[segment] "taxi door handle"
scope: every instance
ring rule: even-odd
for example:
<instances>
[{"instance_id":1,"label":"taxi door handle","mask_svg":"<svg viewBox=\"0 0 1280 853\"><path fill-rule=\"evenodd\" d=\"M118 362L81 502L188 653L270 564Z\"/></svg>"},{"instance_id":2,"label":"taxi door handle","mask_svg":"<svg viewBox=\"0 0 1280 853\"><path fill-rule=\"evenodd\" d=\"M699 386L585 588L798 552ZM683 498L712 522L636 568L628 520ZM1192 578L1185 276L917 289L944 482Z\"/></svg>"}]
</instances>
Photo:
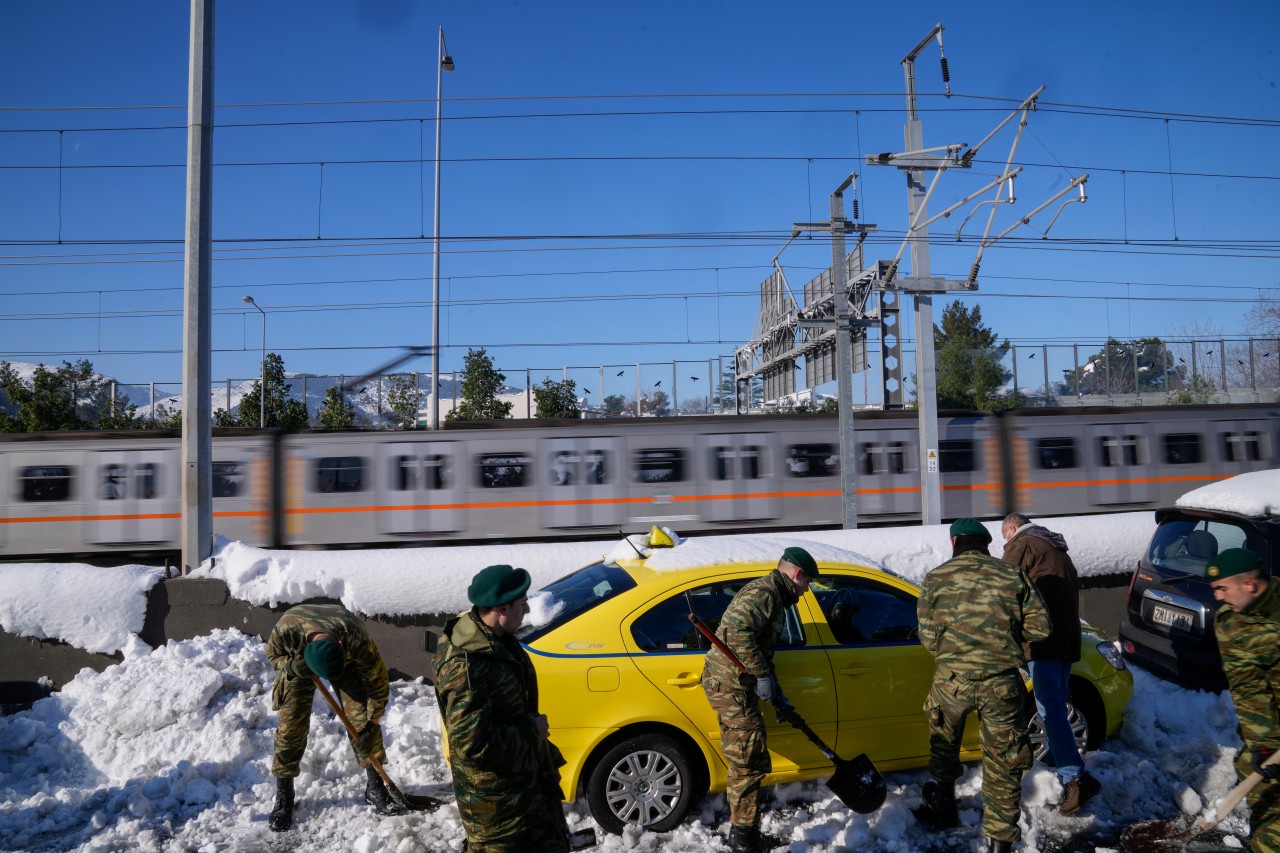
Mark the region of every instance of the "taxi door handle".
<instances>
[{"instance_id":1,"label":"taxi door handle","mask_svg":"<svg viewBox=\"0 0 1280 853\"><path fill-rule=\"evenodd\" d=\"M861 664L855 664L844 667L840 671L840 675L851 676L859 676L867 674L872 669L869 665Z\"/></svg>"},{"instance_id":2,"label":"taxi door handle","mask_svg":"<svg viewBox=\"0 0 1280 853\"><path fill-rule=\"evenodd\" d=\"M667 680L667 684L678 687L691 687L699 685L701 681L701 674L682 674L678 676Z\"/></svg>"}]
</instances>

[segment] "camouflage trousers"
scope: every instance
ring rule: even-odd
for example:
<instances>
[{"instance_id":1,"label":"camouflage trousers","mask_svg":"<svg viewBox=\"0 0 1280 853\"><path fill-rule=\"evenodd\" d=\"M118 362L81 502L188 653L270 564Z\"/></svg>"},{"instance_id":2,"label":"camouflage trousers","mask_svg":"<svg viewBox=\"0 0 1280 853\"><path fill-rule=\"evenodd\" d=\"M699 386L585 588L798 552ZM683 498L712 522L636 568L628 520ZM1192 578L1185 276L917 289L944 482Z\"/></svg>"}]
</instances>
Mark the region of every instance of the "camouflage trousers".
<instances>
[{"instance_id":1,"label":"camouflage trousers","mask_svg":"<svg viewBox=\"0 0 1280 853\"><path fill-rule=\"evenodd\" d=\"M564 853L569 850L567 823L564 816L559 785L553 774L541 778L531 773L494 773L464 769L455 765L452 769L456 801L466 837L462 849L466 853Z\"/></svg>"},{"instance_id":2,"label":"camouflage trousers","mask_svg":"<svg viewBox=\"0 0 1280 853\"><path fill-rule=\"evenodd\" d=\"M737 683L725 684L704 672L702 685L711 706L717 715L721 733L721 749L729 768L726 795L730 810L730 821L733 826L758 827L759 793L763 780L772 767L767 745L764 719L755 695L748 692Z\"/></svg>"},{"instance_id":3,"label":"camouflage trousers","mask_svg":"<svg viewBox=\"0 0 1280 853\"><path fill-rule=\"evenodd\" d=\"M1027 731L1027 691L1019 674L1015 670L980 681L965 681L953 676L936 675L924 706L930 729L930 773L941 782L952 783L962 775L963 769L959 756L965 721L969 714L976 711L979 716L983 769L983 833L989 839L1014 842L1020 840L1019 818L1022 774L1032 766L1032 753Z\"/></svg>"},{"instance_id":4,"label":"camouflage trousers","mask_svg":"<svg viewBox=\"0 0 1280 853\"><path fill-rule=\"evenodd\" d=\"M1268 783L1264 781L1255 788L1247 797L1250 811L1250 846L1254 853L1280 853L1280 781ZM1245 745L1237 755L1235 765L1241 781L1253 772L1251 750Z\"/></svg>"},{"instance_id":5,"label":"camouflage trousers","mask_svg":"<svg viewBox=\"0 0 1280 853\"><path fill-rule=\"evenodd\" d=\"M299 678L278 671L273 689L273 706L278 712L278 722L274 742L273 777L297 777L308 739L311 714L315 691L314 684L308 679ZM357 732L364 732L369 723L371 712L363 683L357 678L340 680L334 687L345 714ZM380 726L374 725L372 730L351 745L361 767L367 766L369 754L385 765L386 755Z\"/></svg>"}]
</instances>

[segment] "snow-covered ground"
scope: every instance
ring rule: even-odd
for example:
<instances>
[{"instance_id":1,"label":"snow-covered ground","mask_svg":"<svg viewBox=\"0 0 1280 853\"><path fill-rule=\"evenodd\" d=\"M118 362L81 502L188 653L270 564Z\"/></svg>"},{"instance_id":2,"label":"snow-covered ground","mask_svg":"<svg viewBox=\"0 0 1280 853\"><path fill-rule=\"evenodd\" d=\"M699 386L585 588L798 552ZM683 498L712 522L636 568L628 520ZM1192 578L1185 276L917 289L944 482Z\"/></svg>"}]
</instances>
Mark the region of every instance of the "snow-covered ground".
<instances>
[{"instance_id":1,"label":"snow-covered ground","mask_svg":"<svg viewBox=\"0 0 1280 853\"><path fill-rule=\"evenodd\" d=\"M11 633L59 638L85 649L123 651L125 660L101 673L84 670L60 692L0 721L0 849L19 851L397 851L457 851L464 836L454 807L401 817L377 817L361 801L363 781L339 724L318 702L298 790L296 829L274 834L265 826L274 787L269 771L275 718L270 708L271 674L261 641L230 629L150 651L138 638L147 588L160 576L157 568L18 565L0 567L0 626ZM1052 771L1038 764L1023 780L1024 850L1048 851L1112 850L1123 827L1137 820L1203 812L1235 784L1236 717L1228 694L1191 693L1137 671L1134 694L1122 732L1087 757L1088 768L1103 782L1103 793L1075 818L1057 816L1060 788ZM609 542L332 553L270 552L224 541L211 574L225 578L234 596L256 603L287 603L322 594L365 613L447 612L466 608L465 589L475 570L502 561L527 567L539 586L611 549ZM761 827L793 852L975 850L980 840L980 766L970 765L959 786L963 827L942 835L927 832L913 821L925 770L888 773L889 800L873 815L852 814L818 782L776 787ZM809 546L819 559L862 554L915 581L947 557L946 527L928 527L694 538L653 562L672 567L711 560L775 559L786 544ZM440 752L440 724L431 687L419 681L395 683L384 723L392 778L412 793L442 794L448 790L448 772ZM1150 513L1043 521L1066 536L1083 575L1129 571L1154 528ZM727 811L723 796L715 794L673 832L601 836L600 850L722 851ZM568 807L573 828L593 825L582 801ZM1248 820L1240 809L1222 827L1243 838Z\"/></svg>"}]
</instances>

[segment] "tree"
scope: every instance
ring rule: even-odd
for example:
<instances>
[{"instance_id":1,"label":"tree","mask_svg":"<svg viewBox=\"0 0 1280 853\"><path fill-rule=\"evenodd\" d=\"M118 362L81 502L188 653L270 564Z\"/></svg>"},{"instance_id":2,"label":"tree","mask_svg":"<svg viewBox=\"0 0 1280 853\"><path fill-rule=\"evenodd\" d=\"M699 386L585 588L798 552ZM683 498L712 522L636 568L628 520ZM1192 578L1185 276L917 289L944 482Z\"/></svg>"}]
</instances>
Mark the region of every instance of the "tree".
<instances>
[{"instance_id":1,"label":"tree","mask_svg":"<svg viewBox=\"0 0 1280 853\"><path fill-rule=\"evenodd\" d=\"M640 401L640 409L642 415L659 417L666 416L671 414L670 400L667 394L661 390L657 390L650 394L643 394Z\"/></svg>"},{"instance_id":2,"label":"tree","mask_svg":"<svg viewBox=\"0 0 1280 853\"><path fill-rule=\"evenodd\" d=\"M627 413L628 410L626 397L614 394L606 396L603 401L603 410L605 414L613 416L621 416Z\"/></svg>"},{"instance_id":3,"label":"tree","mask_svg":"<svg viewBox=\"0 0 1280 853\"><path fill-rule=\"evenodd\" d=\"M581 413L578 404L575 381L566 379L555 383L549 378L545 378L540 386L533 388L536 418L581 418Z\"/></svg>"},{"instance_id":4,"label":"tree","mask_svg":"<svg viewBox=\"0 0 1280 853\"><path fill-rule=\"evenodd\" d=\"M308 425L308 416L305 405L301 401L292 399L289 395L293 385L286 383L284 364L282 357L275 353L267 353L264 375L266 387L265 424L262 423L262 381L255 382L251 390L240 399L237 419L240 425L247 427L279 427L291 432L300 431Z\"/></svg>"},{"instance_id":5,"label":"tree","mask_svg":"<svg viewBox=\"0 0 1280 853\"><path fill-rule=\"evenodd\" d=\"M388 404L393 420L393 429L410 429L417 425L418 414L421 408L423 393L418 386L416 374L401 374L390 377L387 395Z\"/></svg>"},{"instance_id":6,"label":"tree","mask_svg":"<svg viewBox=\"0 0 1280 853\"><path fill-rule=\"evenodd\" d=\"M940 325L934 326L936 362L937 404L940 409L953 408L991 411L1019 405L1021 395L1002 397L997 393L1013 375L1000 363L1011 347L1007 340L1000 344L997 334L982 323L980 306L975 305L971 311L958 299L944 309Z\"/></svg>"},{"instance_id":7,"label":"tree","mask_svg":"<svg viewBox=\"0 0 1280 853\"><path fill-rule=\"evenodd\" d=\"M64 361L62 367L51 370L42 364L36 367L29 381L22 379L8 362L0 363L0 385L13 411L6 415L0 427L9 432L27 432L87 429L97 420L82 419L78 413L82 398L88 403L91 413L95 403L101 406L100 393L103 380L95 375L91 364L85 359L73 365ZM81 397L82 384L85 396Z\"/></svg>"},{"instance_id":8,"label":"tree","mask_svg":"<svg viewBox=\"0 0 1280 853\"><path fill-rule=\"evenodd\" d=\"M461 397L457 406L446 415L446 421L493 420L509 418L513 403L498 400L497 395L507 377L496 369L483 347L477 350L469 349L464 361L462 376Z\"/></svg>"},{"instance_id":9,"label":"tree","mask_svg":"<svg viewBox=\"0 0 1280 853\"><path fill-rule=\"evenodd\" d=\"M1175 364L1175 357L1159 337L1151 337L1131 342L1109 339L1102 348L1077 369L1065 370L1063 384L1058 388L1061 394L1074 394L1078 384L1079 394L1134 394L1143 392L1186 389L1187 370L1184 364Z\"/></svg>"},{"instance_id":10,"label":"tree","mask_svg":"<svg viewBox=\"0 0 1280 853\"><path fill-rule=\"evenodd\" d=\"M325 397L318 414L318 421L321 428L339 430L349 430L355 428L355 409L354 405L345 401L339 387L335 385L326 389Z\"/></svg>"},{"instance_id":11,"label":"tree","mask_svg":"<svg viewBox=\"0 0 1280 853\"><path fill-rule=\"evenodd\" d=\"M1207 404L1211 402L1215 391L1214 383L1202 376L1193 376L1186 386L1168 393L1166 399L1167 404L1175 405Z\"/></svg>"},{"instance_id":12,"label":"tree","mask_svg":"<svg viewBox=\"0 0 1280 853\"><path fill-rule=\"evenodd\" d=\"M98 428L103 429L137 429L142 427L141 419L137 414L137 406L126 401L117 401L115 406L105 409L99 419Z\"/></svg>"}]
</instances>

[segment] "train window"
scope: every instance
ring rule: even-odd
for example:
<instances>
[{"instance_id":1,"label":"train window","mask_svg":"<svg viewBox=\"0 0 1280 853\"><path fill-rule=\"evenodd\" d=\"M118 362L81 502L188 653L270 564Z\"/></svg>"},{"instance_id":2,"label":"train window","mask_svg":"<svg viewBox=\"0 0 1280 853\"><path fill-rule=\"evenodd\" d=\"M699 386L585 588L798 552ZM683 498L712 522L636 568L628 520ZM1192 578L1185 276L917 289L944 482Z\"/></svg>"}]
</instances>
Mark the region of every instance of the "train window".
<instances>
[{"instance_id":1,"label":"train window","mask_svg":"<svg viewBox=\"0 0 1280 853\"><path fill-rule=\"evenodd\" d=\"M393 490L398 491L414 490L416 488L418 461L417 456L399 455L392 458L392 469L391 473Z\"/></svg>"},{"instance_id":2,"label":"train window","mask_svg":"<svg viewBox=\"0 0 1280 853\"><path fill-rule=\"evenodd\" d=\"M1101 465L1105 467L1130 466L1139 464L1138 446L1140 439L1135 435L1126 435L1122 436L1102 436L1098 438Z\"/></svg>"},{"instance_id":3,"label":"train window","mask_svg":"<svg viewBox=\"0 0 1280 853\"><path fill-rule=\"evenodd\" d=\"M452 474L448 456L439 454L433 454L423 457L424 471L424 488L428 490L440 490L448 488L452 480Z\"/></svg>"},{"instance_id":4,"label":"train window","mask_svg":"<svg viewBox=\"0 0 1280 853\"><path fill-rule=\"evenodd\" d=\"M786 461L788 473L794 477L816 477L837 476L839 472L839 457L834 445L830 444L807 444L789 446Z\"/></svg>"},{"instance_id":5,"label":"train window","mask_svg":"<svg viewBox=\"0 0 1280 853\"><path fill-rule=\"evenodd\" d=\"M512 453L510 454L492 454L479 456L480 485L485 488L508 488L521 487L526 484L527 470L529 466L529 456Z\"/></svg>"},{"instance_id":6,"label":"train window","mask_svg":"<svg viewBox=\"0 0 1280 853\"><path fill-rule=\"evenodd\" d=\"M127 497L127 468L122 464L110 464L103 467L101 484L99 488L100 497L105 500L119 500Z\"/></svg>"},{"instance_id":7,"label":"train window","mask_svg":"<svg viewBox=\"0 0 1280 853\"><path fill-rule=\"evenodd\" d=\"M1262 458L1260 443L1260 434L1256 431L1247 431L1245 432L1232 432L1223 434L1224 444L1224 456L1227 461L1258 461Z\"/></svg>"},{"instance_id":8,"label":"train window","mask_svg":"<svg viewBox=\"0 0 1280 853\"><path fill-rule=\"evenodd\" d=\"M1037 439L1037 452L1040 469L1056 469L1073 468L1077 466L1076 455L1076 439L1071 437Z\"/></svg>"},{"instance_id":9,"label":"train window","mask_svg":"<svg viewBox=\"0 0 1280 853\"><path fill-rule=\"evenodd\" d=\"M64 466L34 466L23 468L21 473L22 489L22 501L27 502L47 502L68 500L70 496L72 476L71 468Z\"/></svg>"},{"instance_id":10,"label":"train window","mask_svg":"<svg viewBox=\"0 0 1280 853\"><path fill-rule=\"evenodd\" d=\"M580 459L579 455L573 451L558 451L552 454L552 460L549 472L551 484L558 486L571 486L576 484Z\"/></svg>"},{"instance_id":11,"label":"train window","mask_svg":"<svg viewBox=\"0 0 1280 853\"><path fill-rule=\"evenodd\" d=\"M608 480L608 472L610 467L608 463L608 455L605 451L592 450L584 453L583 458L585 465L585 482L589 485L604 485Z\"/></svg>"},{"instance_id":12,"label":"train window","mask_svg":"<svg viewBox=\"0 0 1280 853\"><path fill-rule=\"evenodd\" d=\"M236 461L213 461L212 466L212 496L216 498L223 497L235 497L241 493L244 479L244 463Z\"/></svg>"},{"instance_id":13,"label":"train window","mask_svg":"<svg viewBox=\"0 0 1280 853\"><path fill-rule=\"evenodd\" d=\"M1202 462L1201 441L1201 435L1193 433L1185 433L1183 434L1167 434L1162 436L1164 455L1164 461L1169 464L1190 464Z\"/></svg>"},{"instance_id":14,"label":"train window","mask_svg":"<svg viewBox=\"0 0 1280 853\"><path fill-rule=\"evenodd\" d=\"M939 440L939 472L944 473L968 472L976 470L974 450L974 441L967 440Z\"/></svg>"},{"instance_id":15,"label":"train window","mask_svg":"<svg viewBox=\"0 0 1280 853\"><path fill-rule=\"evenodd\" d=\"M643 483L659 483L684 481L684 450L677 448L672 449L650 449L637 451L633 456L633 470L635 481Z\"/></svg>"},{"instance_id":16,"label":"train window","mask_svg":"<svg viewBox=\"0 0 1280 853\"><path fill-rule=\"evenodd\" d=\"M557 451L552 456L552 462L549 473L552 485L576 485L580 483L588 485L601 485L607 482L607 453L599 450L591 450L580 453L575 451Z\"/></svg>"},{"instance_id":17,"label":"train window","mask_svg":"<svg viewBox=\"0 0 1280 853\"><path fill-rule=\"evenodd\" d=\"M323 457L318 460L316 468L316 491L324 493L361 491L365 488L364 481L365 460L360 457Z\"/></svg>"},{"instance_id":18,"label":"train window","mask_svg":"<svg viewBox=\"0 0 1280 853\"><path fill-rule=\"evenodd\" d=\"M889 442L885 444L875 443L865 443L860 446L859 456L861 472L868 475L883 474L901 474L911 470L907 442Z\"/></svg>"},{"instance_id":19,"label":"train window","mask_svg":"<svg viewBox=\"0 0 1280 853\"><path fill-rule=\"evenodd\" d=\"M135 496L139 499L148 500L157 497L158 467L155 463L142 463L134 466L134 478Z\"/></svg>"},{"instance_id":20,"label":"train window","mask_svg":"<svg viewBox=\"0 0 1280 853\"><path fill-rule=\"evenodd\" d=\"M760 467L760 449L756 446L745 446L740 448L728 447L712 447L712 464L716 480L751 479L761 478Z\"/></svg>"}]
</instances>

